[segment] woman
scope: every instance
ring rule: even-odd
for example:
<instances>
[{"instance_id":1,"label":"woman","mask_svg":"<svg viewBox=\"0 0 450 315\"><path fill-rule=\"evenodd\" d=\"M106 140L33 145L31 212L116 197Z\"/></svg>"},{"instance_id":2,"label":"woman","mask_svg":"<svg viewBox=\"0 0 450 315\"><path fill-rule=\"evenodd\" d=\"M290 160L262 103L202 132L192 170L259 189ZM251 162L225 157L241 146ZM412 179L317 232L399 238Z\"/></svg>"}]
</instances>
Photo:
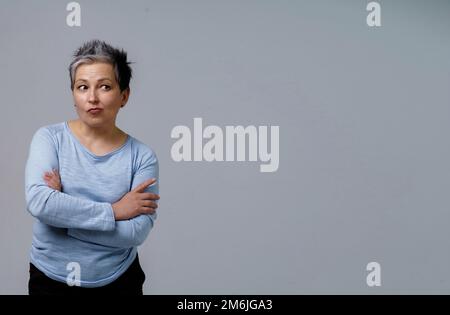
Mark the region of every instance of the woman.
<instances>
[{"instance_id":1,"label":"woman","mask_svg":"<svg viewBox=\"0 0 450 315\"><path fill-rule=\"evenodd\" d=\"M69 67L72 92L78 119L42 127L34 134L30 147L25 174L25 183L27 210L37 219L33 227L33 237L30 258L29 294L94 294L108 293L141 295L145 276L139 264L137 247L143 243L154 223L159 196L158 177L158 160L152 149L115 126L118 111L127 103L130 93L129 81L132 75L126 52L112 47L104 42L94 40L86 43L77 50Z\"/></svg>"}]
</instances>

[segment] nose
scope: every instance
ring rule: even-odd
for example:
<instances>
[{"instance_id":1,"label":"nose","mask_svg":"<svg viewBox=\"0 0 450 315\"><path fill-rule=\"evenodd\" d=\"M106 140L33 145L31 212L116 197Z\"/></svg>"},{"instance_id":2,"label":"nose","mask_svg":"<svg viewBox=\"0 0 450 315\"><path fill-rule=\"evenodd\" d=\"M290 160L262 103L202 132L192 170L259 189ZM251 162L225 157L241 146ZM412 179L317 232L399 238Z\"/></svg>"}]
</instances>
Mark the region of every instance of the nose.
<instances>
[{"instance_id":1,"label":"nose","mask_svg":"<svg viewBox=\"0 0 450 315\"><path fill-rule=\"evenodd\" d=\"M90 103L94 103L98 102L98 99L95 89L90 89L88 96L88 102Z\"/></svg>"}]
</instances>

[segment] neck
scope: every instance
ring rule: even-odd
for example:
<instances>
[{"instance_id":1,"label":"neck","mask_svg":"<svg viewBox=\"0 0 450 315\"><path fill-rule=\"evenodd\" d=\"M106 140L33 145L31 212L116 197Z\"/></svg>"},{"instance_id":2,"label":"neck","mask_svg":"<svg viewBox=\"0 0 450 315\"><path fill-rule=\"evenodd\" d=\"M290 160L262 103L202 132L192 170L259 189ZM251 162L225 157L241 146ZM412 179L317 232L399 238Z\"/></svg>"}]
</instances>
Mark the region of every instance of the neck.
<instances>
[{"instance_id":1,"label":"neck","mask_svg":"<svg viewBox=\"0 0 450 315\"><path fill-rule=\"evenodd\" d=\"M99 127L93 128L85 124L80 120L75 120L74 124L82 136L87 139L93 139L91 140L97 139L106 140L115 140L118 136L122 134L121 130L114 125L103 126Z\"/></svg>"}]
</instances>

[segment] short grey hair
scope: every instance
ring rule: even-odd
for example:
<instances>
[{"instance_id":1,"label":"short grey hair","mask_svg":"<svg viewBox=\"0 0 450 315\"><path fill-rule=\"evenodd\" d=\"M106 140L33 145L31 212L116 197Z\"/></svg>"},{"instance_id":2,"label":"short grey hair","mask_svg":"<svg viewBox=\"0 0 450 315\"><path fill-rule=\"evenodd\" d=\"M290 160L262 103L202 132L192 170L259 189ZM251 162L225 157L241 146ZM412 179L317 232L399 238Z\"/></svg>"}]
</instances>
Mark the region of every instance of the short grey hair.
<instances>
[{"instance_id":1,"label":"short grey hair","mask_svg":"<svg viewBox=\"0 0 450 315\"><path fill-rule=\"evenodd\" d=\"M121 92L129 88L129 83L132 76L132 70L130 66L131 62L127 62L127 53L122 49L115 48L103 41L97 40L92 40L85 43L75 51L73 56L74 58L69 67L69 71L72 91L74 88L75 74L78 67L83 64L90 64L96 62L105 62L111 64L113 67L115 72L115 76L120 88Z\"/></svg>"}]
</instances>

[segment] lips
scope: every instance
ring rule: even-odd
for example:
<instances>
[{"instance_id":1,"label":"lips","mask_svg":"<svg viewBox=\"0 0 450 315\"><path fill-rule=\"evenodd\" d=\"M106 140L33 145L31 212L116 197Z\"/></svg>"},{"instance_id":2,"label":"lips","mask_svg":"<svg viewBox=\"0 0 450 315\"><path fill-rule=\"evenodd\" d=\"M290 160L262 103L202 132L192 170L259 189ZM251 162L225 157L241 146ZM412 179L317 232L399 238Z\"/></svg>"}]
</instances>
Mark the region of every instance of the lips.
<instances>
[{"instance_id":1,"label":"lips","mask_svg":"<svg viewBox=\"0 0 450 315\"><path fill-rule=\"evenodd\" d=\"M98 113L102 111L102 108L93 108L87 111L90 112L88 113L94 114Z\"/></svg>"}]
</instances>

